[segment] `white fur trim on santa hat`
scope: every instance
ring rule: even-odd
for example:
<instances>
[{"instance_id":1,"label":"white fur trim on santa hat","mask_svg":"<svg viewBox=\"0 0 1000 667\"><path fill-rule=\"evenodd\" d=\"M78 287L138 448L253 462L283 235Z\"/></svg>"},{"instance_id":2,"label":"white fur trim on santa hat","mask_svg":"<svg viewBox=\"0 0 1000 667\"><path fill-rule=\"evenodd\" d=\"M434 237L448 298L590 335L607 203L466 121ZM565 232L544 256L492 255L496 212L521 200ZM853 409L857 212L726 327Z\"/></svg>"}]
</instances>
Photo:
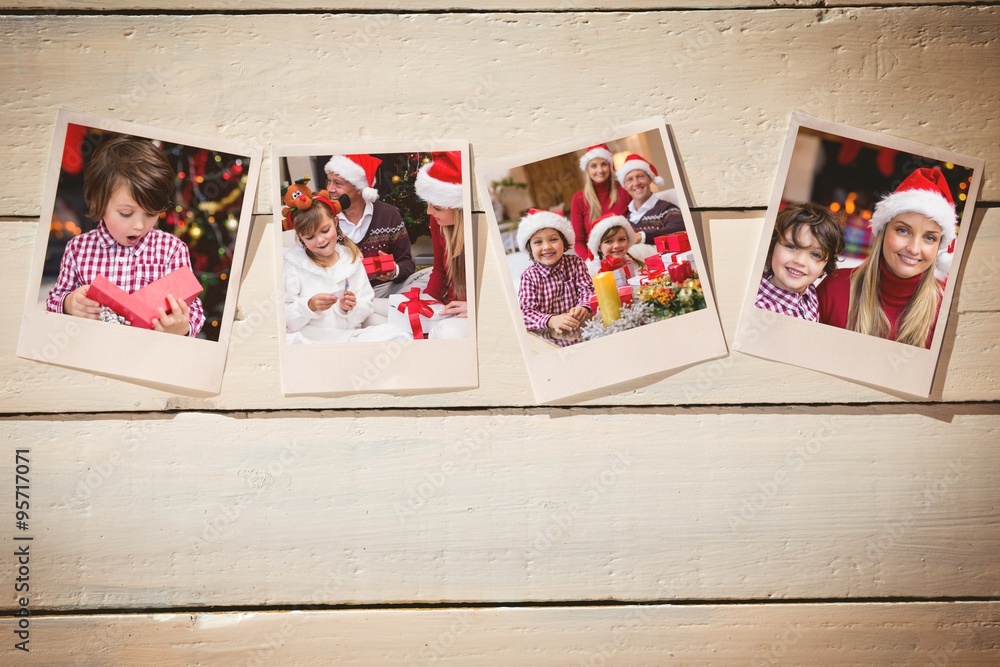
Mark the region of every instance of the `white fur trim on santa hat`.
<instances>
[{"instance_id":1,"label":"white fur trim on santa hat","mask_svg":"<svg viewBox=\"0 0 1000 667\"><path fill-rule=\"evenodd\" d=\"M609 165L613 167L613 157L611 151L601 146L595 146L590 149L581 157L579 162L581 171L586 172L589 162L597 158L601 158L607 161Z\"/></svg>"},{"instance_id":2,"label":"white fur trim on santa hat","mask_svg":"<svg viewBox=\"0 0 1000 667\"><path fill-rule=\"evenodd\" d=\"M924 215L938 224L942 229L941 247L947 247L956 236L957 218L954 206L936 191L910 189L895 192L886 196L875 205L870 224L872 231L876 234L896 216L910 211Z\"/></svg>"},{"instance_id":3,"label":"white fur trim on santa hat","mask_svg":"<svg viewBox=\"0 0 1000 667\"><path fill-rule=\"evenodd\" d=\"M607 216L598 220L590 231L588 237L587 245L593 257L599 261L599 250L601 239L608 230L614 227L621 227L625 230L630 247L639 241L629 220L623 216Z\"/></svg>"},{"instance_id":4,"label":"white fur trim on santa hat","mask_svg":"<svg viewBox=\"0 0 1000 667\"><path fill-rule=\"evenodd\" d=\"M624 184L626 175L632 171L639 170L643 171L651 178L653 183L658 186L663 186L664 182L663 178L653 174L649 163L644 160L627 160L616 172L616 177L619 183Z\"/></svg>"},{"instance_id":5,"label":"white fur trim on santa hat","mask_svg":"<svg viewBox=\"0 0 1000 667\"><path fill-rule=\"evenodd\" d=\"M379 194L367 180L364 169L359 165L343 155L333 155L324 167L326 174L334 173L340 176L356 187L360 191L364 201L372 203L379 199Z\"/></svg>"},{"instance_id":6,"label":"white fur trim on santa hat","mask_svg":"<svg viewBox=\"0 0 1000 667\"><path fill-rule=\"evenodd\" d=\"M540 211L535 213L529 213L520 220L517 230L517 242L520 249L530 252L527 247L528 241L537 231L547 228L553 228L560 232L565 238L567 245L566 252L571 252L575 242L575 236L572 225L568 219L556 213L545 211Z\"/></svg>"},{"instance_id":7,"label":"white fur trim on santa hat","mask_svg":"<svg viewBox=\"0 0 1000 667\"><path fill-rule=\"evenodd\" d=\"M452 209L463 209L464 200L462 183L450 183L433 178L428 172L433 163L428 163L420 168L414 184L416 193L422 200L438 207Z\"/></svg>"}]
</instances>

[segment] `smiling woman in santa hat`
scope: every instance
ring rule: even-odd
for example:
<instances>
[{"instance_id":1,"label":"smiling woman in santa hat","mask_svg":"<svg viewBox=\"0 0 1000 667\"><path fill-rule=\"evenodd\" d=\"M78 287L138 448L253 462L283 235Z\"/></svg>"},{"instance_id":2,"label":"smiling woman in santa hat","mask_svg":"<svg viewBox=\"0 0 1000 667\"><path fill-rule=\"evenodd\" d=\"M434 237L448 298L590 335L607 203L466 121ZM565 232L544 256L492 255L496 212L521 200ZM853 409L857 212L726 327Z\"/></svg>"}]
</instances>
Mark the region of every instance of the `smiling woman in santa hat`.
<instances>
[{"instance_id":1,"label":"smiling woman in santa hat","mask_svg":"<svg viewBox=\"0 0 1000 667\"><path fill-rule=\"evenodd\" d=\"M596 221L608 214L623 215L630 201L628 194L620 183L616 181L613 167L612 154L606 143L588 147L579 161L580 169L585 173L583 189L575 193L571 201L570 216L576 239L574 247L576 254L583 259L587 259L587 247L590 231Z\"/></svg>"},{"instance_id":2,"label":"smiling woman in santa hat","mask_svg":"<svg viewBox=\"0 0 1000 667\"><path fill-rule=\"evenodd\" d=\"M943 288L935 270L947 272L950 261L950 245L956 236L957 216L949 187L942 172L936 168L919 168L906 177L897 189L876 204L870 224L875 235L871 253L863 263L851 271L839 271L822 282L818 288L820 319L823 323L920 347L929 347L938 314Z\"/></svg>"},{"instance_id":3,"label":"smiling woman in santa hat","mask_svg":"<svg viewBox=\"0 0 1000 667\"><path fill-rule=\"evenodd\" d=\"M417 196L427 203L433 252L433 262L425 293L445 304L442 313L456 317L441 322L429 332L429 338L445 338L464 337L468 335L468 322L457 318L467 318L466 275L464 244L464 192L462 184L462 166L461 153L457 151L445 152L435 152L431 154L432 161L421 167L415 180L415 189Z\"/></svg>"},{"instance_id":4,"label":"smiling woman in santa hat","mask_svg":"<svg viewBox=\"0 0 1000 667\"><path fill-rule=\"evenodd\" d=\"M379 200L379 193L373 186L376 171L381 163L380 159L368 154L333 155L324 167L327 177L327 189L333 201L344 194L350 198L351 205L337 216L342 233L359 247L364 257L377 256L380 251L393 255L396 267L393 271L369 276L376 297L385 297L396 292L415 269L409 237L399 211L392 205Z\"/></svg>"}]
</instances>

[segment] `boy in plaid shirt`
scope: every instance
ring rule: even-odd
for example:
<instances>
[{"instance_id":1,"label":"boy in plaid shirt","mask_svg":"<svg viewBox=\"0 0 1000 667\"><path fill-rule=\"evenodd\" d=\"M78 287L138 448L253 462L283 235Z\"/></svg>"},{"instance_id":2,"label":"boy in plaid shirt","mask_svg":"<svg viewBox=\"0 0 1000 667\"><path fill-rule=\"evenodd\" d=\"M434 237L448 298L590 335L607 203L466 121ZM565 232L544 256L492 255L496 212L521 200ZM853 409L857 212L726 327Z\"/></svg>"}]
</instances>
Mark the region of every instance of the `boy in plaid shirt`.
<instances>
[{"instance_id":1,"label":"boy in plaid shirt","mask_svg":"<svg viewBox=\"0 0 1000 667\"><path fill-rule=\"evenodd\" d=\"M170 205L175 188L176 175L162 152L148 140L118 135L99 146L85 172L84 193L90 219L99 221L97 228L72 239L66 246L56 284L50 291L46 304L48 311L97 320L124 322L121 317L87 296L89 285L100 274L128 293L132 293L180 268L191 264L187 245L175 236L154 228L160 213ZM153 330L194 337L202 328L205 318L200 300L195 299L190 306L170 295L168 299L169 311L161 308Z\"/></svg>"},{"instance_id":2,"label":"boy in plaid shirt","mask_svg":"<svg viewBox=\"0 0 1000 667\"><path fill-rule=\"evenodd\" d=\"M844 249L844 236L839 223L826 208L812 204L788 206L778 214L767 254L765 269L754 305L761 309L815 322L819 321L818 297L815 283L823 275L829 275L836 271L837 257Z\"/></svg>"},{"instance_id":3,"label":"boy in plaid shirt","mask_svg":"<svg viewBox=\"0 0 1000 667\"><path fill-rule=\"evenodd\" d=\"M565 252L574 245L575 237L570 221L557 213L531 209L520 222L517 231L517 244L531 255L532 263L521 276L518 297L526 328L558 345L568 345L580 340L573 338L580 326L592 315L588 305L595 292L592 282L583 259Z\"/></svg>"}]
</instances>

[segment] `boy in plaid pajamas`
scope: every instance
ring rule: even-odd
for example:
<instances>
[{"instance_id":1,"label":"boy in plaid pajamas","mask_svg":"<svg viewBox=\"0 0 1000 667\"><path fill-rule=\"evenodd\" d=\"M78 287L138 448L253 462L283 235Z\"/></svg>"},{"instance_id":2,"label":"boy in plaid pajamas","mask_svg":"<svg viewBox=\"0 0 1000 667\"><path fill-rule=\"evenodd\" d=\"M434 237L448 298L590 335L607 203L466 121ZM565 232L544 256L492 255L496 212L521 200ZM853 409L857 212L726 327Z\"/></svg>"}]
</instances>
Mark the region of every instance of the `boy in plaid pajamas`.
<instances>
[{"instance_id":1,"label":"boy in plaid pajamas","mask_svg":"<svg viewBox=\"0 0 1000 667\"><path fill-rule=\"evenodd\" d=\"M531 255L532 263L521 275L518 298L525 324L527 329L562 347L579 341L575 336L580 326L592 315L588 305L594 294L593 284L583 259L565 252L574 245L575 237L570 221L559 214L531 209L518 225L517 244Z\"/></svg>"},{"instance_id":2,"label":"boy in plaid pajamas","mask_svg":"<svg viewBox=\"0 0 1000 667\"><path fill-rule=\"evenodd\" d=\"M839 223L826 208L812 204L788 206L778 214L767 254L765 269L754 305L761 309L815 322L819 321L818 297L815 282L823 275L829 275L836 271L837 257L844 249L844 236Z\"/></svg>"},{"instance_id":3,"label":"boy in plaid pajamas","mask_svg":"<svg viewBox=\"0 0 1000 667\"><path fill-rule=\"evenodd\" d=\"M91 219L100 221L97 228L72 239L66 246L55 286L50 290L46 305L48 311L97 320L124 322L121 317L87 296L89 285L100 274L128 293L132 293L180 268L191 264L188 246L175 236L155 228L160 213L170 205L175 188L176 175L162 152L148 140L118 135L99 146L86 170L84 181L84 195ZM153 330L194 337L202 328L205 318L200 300L195 299L190 306L170 295L167 300L169 311L161 308Z\"/></svg>"}]
</instances>

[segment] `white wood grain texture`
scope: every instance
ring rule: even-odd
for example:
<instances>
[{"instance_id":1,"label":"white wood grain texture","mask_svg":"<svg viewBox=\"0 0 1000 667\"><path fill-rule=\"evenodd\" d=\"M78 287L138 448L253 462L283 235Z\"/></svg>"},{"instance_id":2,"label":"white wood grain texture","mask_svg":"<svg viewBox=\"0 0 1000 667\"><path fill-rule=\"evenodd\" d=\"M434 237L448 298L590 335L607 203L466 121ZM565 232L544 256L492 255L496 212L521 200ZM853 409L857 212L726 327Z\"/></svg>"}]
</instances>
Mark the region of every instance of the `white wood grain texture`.
<instances>
[{"instance_id":1,"label":"white wood grain texture","mask_svg":"<svg viewBox=\"0 0 1000 667\"><path fill-rule=\"evenodd\" d=\"M469 138L478 160L496 158L662 113L674 130L695 207L762 207L770 190L790 112L796 109L835 121L901 136L996 162L1000 149L995 127L996 99L984 94L1000 77L1000 17L993 7L929 7L686 11L626 13L109 16L0 16L0 62L7 64L0 73L0 152L10 157L0 165L0 216L37 215L55 108L60 107L257 143L311 143L336 140ZM624 44L631 53L657 54L635 74L625 65ZM988 171L983 188L985 199L1000 200L1000 182ZM270 185L264 179L257 210L271 211Z\"/></svg>"},{"instance_id":2,"label":"white wood grain texture","mask_svg":"<svg viewBox=\"0 0 1000 667\"><path fill-rule=\"evenodd\" d=\"M479 329L480 388L471 391L403 396L360 394L335 398L309 397L284 399L279 388L274 270L268 259L273 251L270 234L254 233L261 241L243 284L240 306L244 318L234 330L222 394L209 400L179 396L83 372L22 360L13 356L20 318L14 316L0 322L0 375L4 380L0 396L0 413L138 411L185 409L235 410L294 408L348 408L533 405L534 401L514 332L514 321L499 285L500 275L492 252L481 242L478 253L483 267ZM894 396L822 374L735 353L728 358L696 366L668 377L643 380L566 401L589 405L796 403L896 401ZM945 401L996 400L1000 395L1000 350L995 343L1000 326L1000 209L987 212L969 252L957 304L956 327L944 354L947 364L944 386L934 397ZM758 220L718 219L707 223L709 247L720 314L728 338L734 331L762 226ZM0 222L0 282L9 285L25 285L35 223ZM0 292L0 299L8 313L20 313L24 297L23 288ZM262 227L269 218L263 215L255 222Z\"/></svg>"},{"instance_id":3,"label":"white wood grain texture","mask_svg":"<svg viewBox=\"0 0 1000 667\"><path fill-rule=\"evenodd\" d=\"M350 665L373 667L430 664L469 666L522 665L553 667L557 665L657 667L664 665L855 665L863 667L901 665L995 665L1000 659L1000 603L962 603L846 604L647 606L409 610L358 610L225 614L215 613L34 617L32 655L24 664L66 664L107 667L143 665Z\"/></svg>"},{"instance_id":4,"label":"white wood grain texture","mask_svg":"<svg viewBox=\"0 0 1000 667\"><path fill-rule=\"evenodd\" d=\"M116 418L6 419L3 425L3 460L14 461L14 448L30 448L32 508L30 526L32 602L36 610L188 608L206 606L601 600L792 599L1000 596L1000 458L996 457L1000 412L997 406L903 406L868 409L620 410L611 415L585 409L456 414L444 412L323 413L298 416L183 414L134 420ZM13 464L0 469L0 484L13 489ZM11 587L13 567L0 568L0 587ZM15 598L5 596L0 607L10 609Z\"/></svg>"},{"instance_id":5,"label":"white wood grain texture","mask_svg":"<svg viewBox=\"0 0 1000 667\"><path fill-rule=\"evenodd\" d=\"M5 0L0 3L0 11L8 10L67 13L89 11L113 12L146 11L162 9L178 12L193 10L204 12L214 10L248 12L279 9L291 13L297 11L351 12L359 9L359 1L317 2L313 0L289 0L278 5L274 2L227 0L212 0L208 2L137 2L133 0L112 0L96 4L91 0L30 0L22 4ZM404 13L426 11L497 11L563 12L614 11L621 10L623 2L611 0L558 0L541 3L530 0L494 0L489 3L456 2L452 0L370 0L361 8L370 12ZM695 0L630 0L627 4L629 10L648 11L682 9L768 8L785 7L798 8L873 5L867 0L781 0L777 3L766 0L714 0L710 2ZM882 0L877 6L890 7L936 3L940 0Z\"/></svg>"}]
</instances>

